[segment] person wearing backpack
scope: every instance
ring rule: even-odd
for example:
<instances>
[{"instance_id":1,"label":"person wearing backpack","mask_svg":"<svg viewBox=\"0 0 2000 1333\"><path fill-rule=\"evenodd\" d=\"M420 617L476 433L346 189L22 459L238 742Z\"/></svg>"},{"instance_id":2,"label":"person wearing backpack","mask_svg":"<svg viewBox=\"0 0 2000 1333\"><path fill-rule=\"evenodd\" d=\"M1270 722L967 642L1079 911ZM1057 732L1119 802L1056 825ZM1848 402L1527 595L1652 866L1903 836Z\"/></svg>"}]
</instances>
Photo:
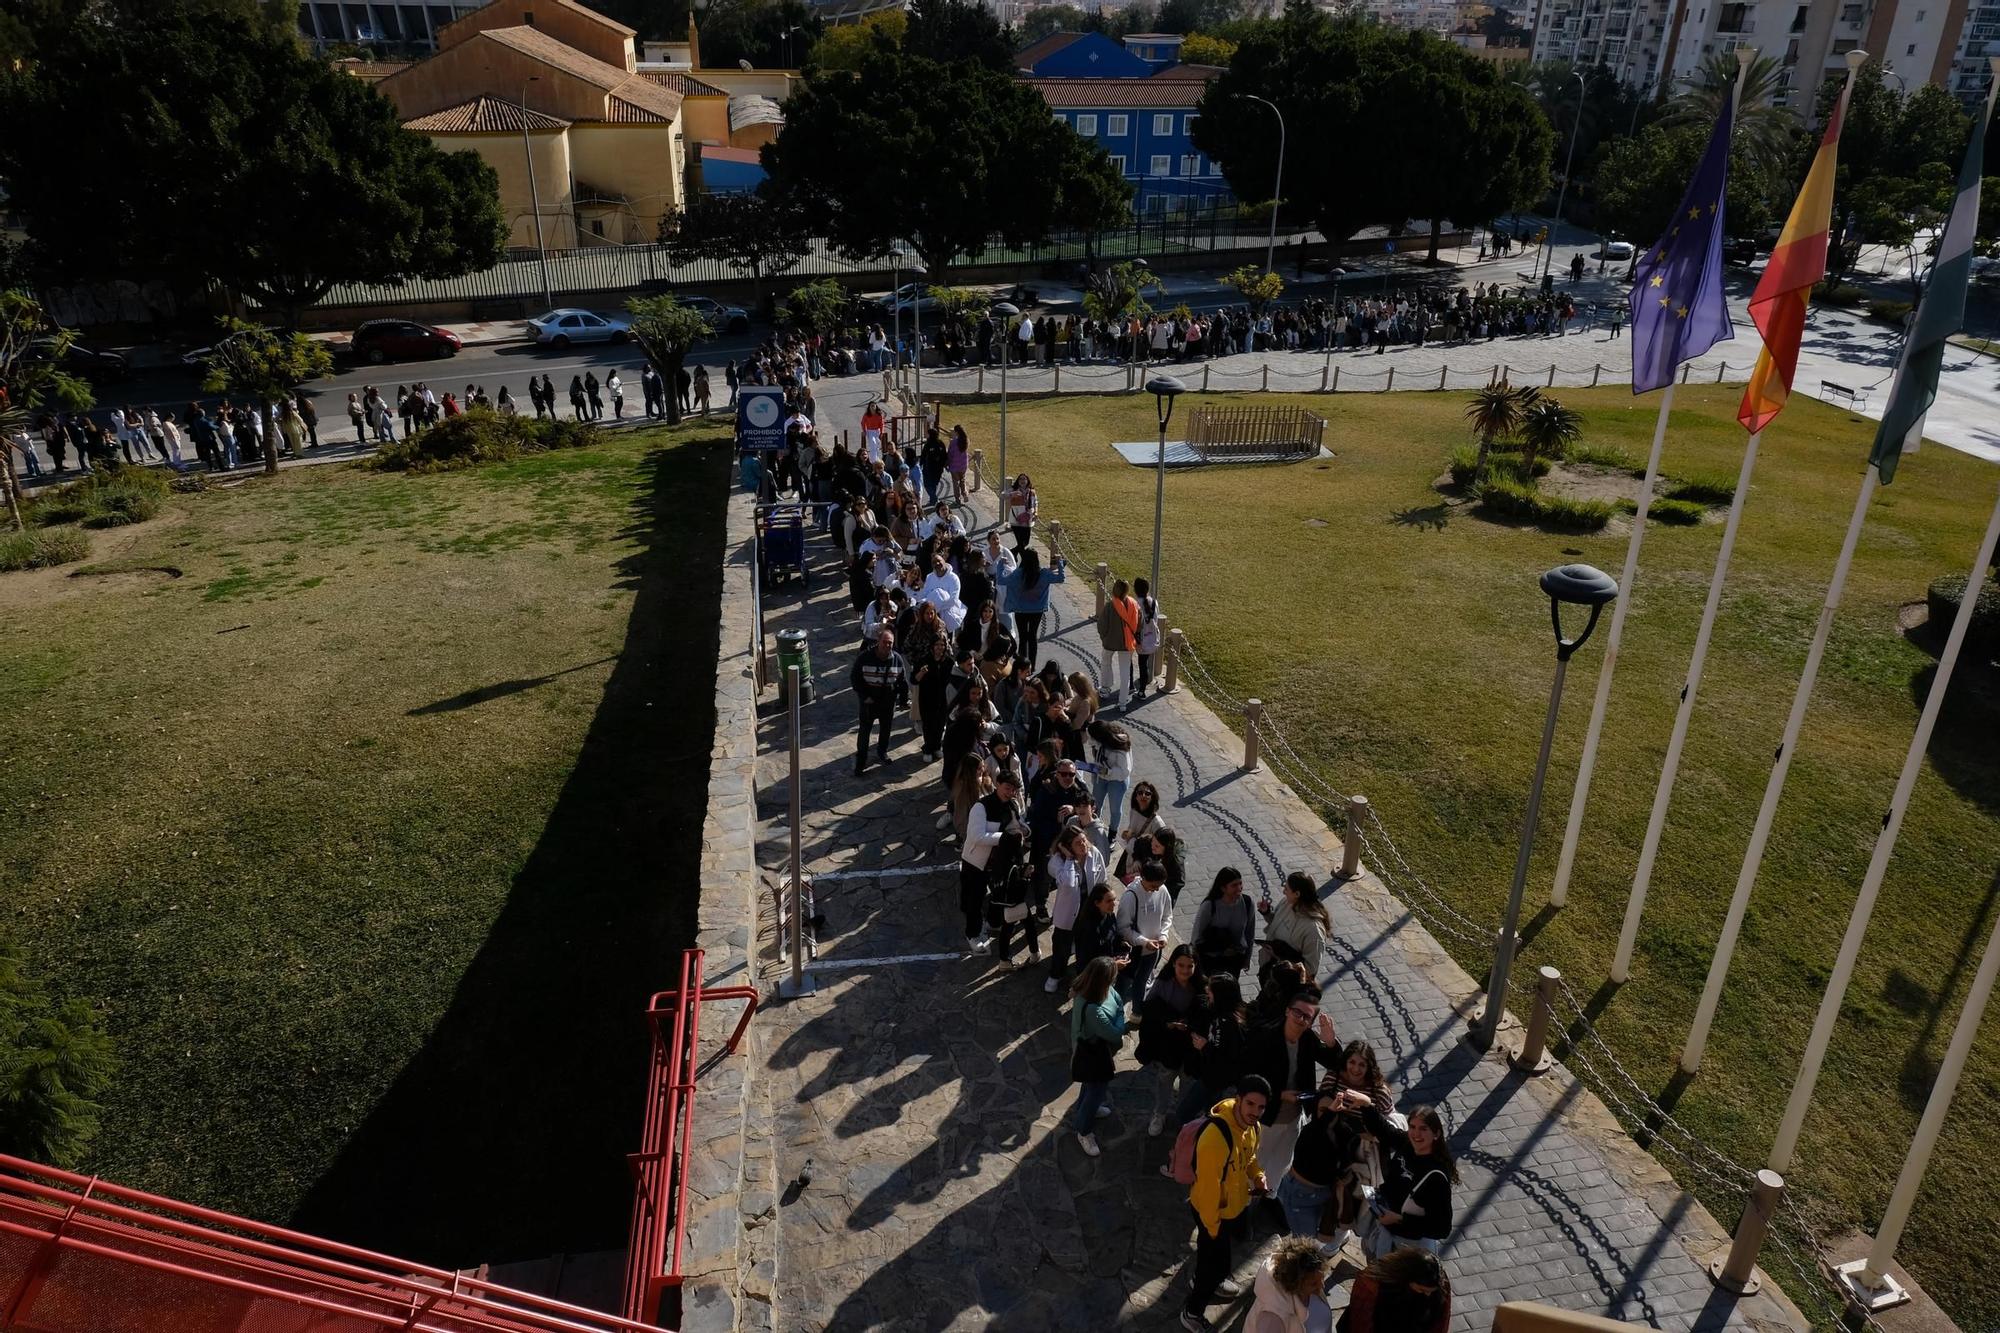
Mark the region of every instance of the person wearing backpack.
<instances>
[{"instance_id":1,"label":"person wearing backpack","mask_svg":"<svg viewBox=\"0 0 2000 1333\"><path fill-rule=\"evenodd\" d=\"M1232 1241L1252 1198L1266 1193L1266 1180L1258 1159L1259 1128L1271 1095L1269 1083L1251 1074L1242 1078L1235 1097L1217 1102L1203 1119L1185 1125L1176 1140L1173 1163L1176 1180L1189 1184L1189 1202L1197 1223L1190 1290L1181 1315L1181 1325L1192 1333L1208 1333L1213 1327L1204 1314L1210 1303L1239 1296L1243 1288L1230 1280Z\"/></svg>"},{"instance_id":2,"label":"person wearing backpack","mask_svg":"<svg viewBox=\"0 0 2000 1333\"><path fill-rule=\"evenodd\" d=\"M1095 1120L1110 1115L1109 1085L1115 1070L1115 1058L1127 1028L1125 1012L1115 993L1114 983L1123 963L1121 958L1100 956L1089 961L1071 988L1070 1036L1072 1044L1070 1075L1080 1086L1072 1123L1080 1148L1091 1158L1102 1152L1094 1133Z\"/></svg>"},{"instance_id":3,"label":"person wearing backpack","mask_svg":"<svg viewBox=\"0 0 2000 1333\"><path fill-rule=\"evenodd\" d=\"M1132 952L1133 960L1120 974L1120 993L1127 1004L1136 1004L1145 993L1148 982L1164 951L1171 929L1172 900L1166 889L1166 869L1160 862L1149 860L1141 864L1139 878L1122 893L1117 913L1118 933Z\"/></svg>"}]
</instances>

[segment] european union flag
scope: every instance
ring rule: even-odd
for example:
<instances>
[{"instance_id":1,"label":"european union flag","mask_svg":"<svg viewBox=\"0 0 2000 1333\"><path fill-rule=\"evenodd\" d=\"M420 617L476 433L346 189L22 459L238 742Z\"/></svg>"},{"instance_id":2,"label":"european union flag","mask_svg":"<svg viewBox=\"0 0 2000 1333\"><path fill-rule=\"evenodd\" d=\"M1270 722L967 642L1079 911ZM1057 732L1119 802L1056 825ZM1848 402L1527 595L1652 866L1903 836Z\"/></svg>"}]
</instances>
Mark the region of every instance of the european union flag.
<instances>
[{"instance_id":1,"label":"european union flag","mask_svg":"<svg viewBox=\"0 0 2000 1333\"><path fill-rule=\"evenodd\" d=\"M1676 367L1733 336L1722 279L1726 187L1734 108L1726 100L1702 159L1663 237L1638 260L1631 298L1634 394L1661 388L1673 383Z\"/></svg>"}]
</instances>

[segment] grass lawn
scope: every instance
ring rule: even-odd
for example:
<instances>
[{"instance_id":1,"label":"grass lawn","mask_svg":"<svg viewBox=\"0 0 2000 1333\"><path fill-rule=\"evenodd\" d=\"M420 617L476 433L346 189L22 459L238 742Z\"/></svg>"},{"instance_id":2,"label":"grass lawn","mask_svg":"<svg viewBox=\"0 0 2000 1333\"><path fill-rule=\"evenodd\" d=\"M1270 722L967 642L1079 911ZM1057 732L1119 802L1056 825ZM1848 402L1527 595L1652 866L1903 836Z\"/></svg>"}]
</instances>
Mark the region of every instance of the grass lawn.
<instances>
[{"instance_id":1,"label":"grass lawn","mask_svg":"<svg viewBox=\"0 0 2000 1333\"><path fill-rule=\"evenodd\" d=\"M643 1116L644 1005L695 933L727 443L692 430L612 436L596 447L426 478L323 465L168 502L153 523L98 535L91 566L0 576L0 746L9 772L0 811L0 880L9 886L4 928L53 990L103 1007L123 1060L87 1167L119 1182L447 1265L622 1245L631 1195L626 1164Z\"/></svg>"},{"instance_id":2,"label":"grass lawn","mask_svg":"<svg viewBox=\"0 0 2000 1333\"><path fill-rule=\"evenodd\" d=\"M1232 694L1259 697L1335 790L1368 794L1412 862L1477 921L1499 922L1554 659L1540 571L1575 558L1619 574L1629 530L1622 515L1601 535L1555 535L1487 521L1432 489L1449 447L1464 440L1464 393L1271 398L1326 414L1333 461L1170 474L1162 605ZM1930 677L1933 659L1898 635L1896 613L1938 575L1968 568L2000 477L1974 459L1929 446L1881 492L1862 540L1705 1065L1677 1110L1690 1127L1747 1166L1761 1166ZM1765 438L1642 930L1634 976L1597 1020L1609 1041L1657 1095L1670 1083L1860 477L1872 425L1801 396ZM1828 1226L1873 1226L1893 1181L2000 899L2000 691L1990 667L1962 664L1902 836L1791 1177L1829 1207ZM1609 964L1722 527L1716 522L1648 531L1569 905L1531 938L1525 965L1556 964L1588 996ZM1036 477L1044 515L1062 519L1076 546L1130 576L1149 561L1154 477L1117 459L1106 442L1153 437L1150 397L1023 401L1010 410L1010 466ZM1987 1022L1904 1240L1902 1258L1965 1329L2000 1326L2000 1298L1981 1241L2000 1230L2000 1023ZM1603 648L1603 630L1574 662L1528 896L1528 916L1546 901ZM1742 454L1734 388L1686 388L1679 395L1663 465L1670 474L1735 474ZM1559 393L1586 416L1585 443L1645 457L1658 404L1609 387ZM951 413L995 459L992 405ZM1459 954L1476 977L1488 957Z\"/></svg>"}]
</instances>

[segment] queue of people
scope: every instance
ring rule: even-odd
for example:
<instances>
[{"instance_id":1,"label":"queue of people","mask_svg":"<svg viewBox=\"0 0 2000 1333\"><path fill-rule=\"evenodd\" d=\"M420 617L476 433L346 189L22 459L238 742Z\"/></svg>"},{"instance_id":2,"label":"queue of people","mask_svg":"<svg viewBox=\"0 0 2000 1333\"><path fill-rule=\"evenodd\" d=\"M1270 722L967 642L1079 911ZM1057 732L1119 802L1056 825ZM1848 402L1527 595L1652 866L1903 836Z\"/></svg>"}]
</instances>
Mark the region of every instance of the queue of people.
<instances>
[{"instance_id":1,"label":"queue of people","mask_svg":"<svg viewBox=\"0 0 2000 1333\"><path fill-rule=\"evenodd\" d=\"M789 433L787 481L803 496L824 486L863 644L849 672L858 707L855 774L896 762L900 714L910 711L917 759L932 768L940 832L959 846L958 904L968 959L1009 972L1025 969L1062 1005L1074 1099L1064 1133L1088 1159L1107 1153L1098 1128L1128 1099L1148 1106L1147 1137L1174 1136L1159 1188L1182 1191L1194 1239L1180 1323L1200 1333L1215 1303L1250 1294L1252 1333L1330 1328L1327 1285L1336 1253L1353 1241L1367 1258L1340 1325L1348 1333L1441 1333L1450 1316L1450 1286L1436 1253L1453 1228L1457 1173L1440 1110L1423 1104L1400 1110L1370 1042L1335 1030L1317 979L1334 926L1313 875L1290 873L1277 894L1249 895L1240 869L1220 867L1201 902L1181 911L1189 849L1153 783L1134 771L1132 731L1122 722L1153 681L1159 610L1144 580L1114 583L1095 627L1103 656L1098 680L1041 657L1040 630L1054 586L1067 580L1060 553L1045 562L1033 541L1036 497L1029 477L1012 478L999 497L1002 523L974 536L948 503L927 509L925 446L901 448L875 403L861 419L861 450L823 449L807 424ZM1255 1225L1283 1236L1244 1287L1231 1274ZM793 414L807 422L810 385L794 386Z\"/></svg>"}]
</instances>

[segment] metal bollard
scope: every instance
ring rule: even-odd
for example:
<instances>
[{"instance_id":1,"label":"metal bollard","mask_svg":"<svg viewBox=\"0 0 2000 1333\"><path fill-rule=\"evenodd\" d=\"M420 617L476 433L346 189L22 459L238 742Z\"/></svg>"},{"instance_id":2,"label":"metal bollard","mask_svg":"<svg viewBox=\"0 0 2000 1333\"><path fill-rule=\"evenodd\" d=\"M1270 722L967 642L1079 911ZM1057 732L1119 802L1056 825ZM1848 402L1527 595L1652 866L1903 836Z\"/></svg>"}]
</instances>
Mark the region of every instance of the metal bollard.
<instances>
[{"instance_id":1,"label":"metal bollard","mask_svg":"<svg viewBox=\"0 0 2000 1333\"><path fill-rule=\"evenodd\" d=\"M1053 368L1054 373L1053 380L1053 388L1055 392L1060 393L1060 385L1061 363L1057 362Z\"/></svg>"},{"instance_id":2,"label":"metal bollard","mask_svg":"<svg viewBox=\"0 0 2000 1333\"><path fill-rule=\"evenodd\" d=\"M1739 1295L1752 1295L1760 1289L1761 1283L1756 1274L1757 1258L1786 1189L1784 1179L1777 1172L1760 1170L1726 1256L1709 1264L1707 1270L1713 1281L1726 1290Z\"/></svg>"},{"instance_id":3,"label":"metal bollard","mask_svg":"<svg viewBox=\"0 0 2000 1333\"><path fill-rule=\"evenodd\" d=\"M1442 391L1446 388L1446 378L1449 367L1440 366L1440 380L1438 388Z\"/></svg>"},{"instance_id":4,"label":"metal bollard","mask_svg":"<svg viewBox=\"0 0 2000 1333\"><path fill-rule=\"evenodd\" d=\"M1339 389L1339 379L1341 371L1340 365L1333 368L1333 375L1331 387L1329 391L1338 393Z\"/></svg>"},{"instance_id":5,"label":"metal bollard","mask_svg":"<svg viewBox=\"0 0 2000 1333\"><path fill-rule=\"evenodd\" d=\"M1267 362L1262 366L1262 379L1261 390L1265 392L1269 391L1269 367Z\"/></svg>"},{"instance_id":6,"label":"metal bollard","mask_svg":"<svg viewBox=\"0 0 2000 1333\"><path fill-rule=\"evenodd\" d=\"M1717 371L1716 383L1720 384L1724 382L1724 377L1728 368L1728 364L1726 361L1719 365Z\"/></svg>"},{"instance_id":7,"label":"metal bollard","mask_svg":"<svg viewBox=\"0 0 2000 1333\"><path fill-rule=\"evenodd\" d=\"M1202 369L1202 380L1201 391L1205 393L1209 390L1210 365L1205 363Z\"/></svg>"},{"instance_id":8,"label":"metal bollard","mask_svg":"<svg viewBox=\"0 0 2000 1333\"><path fill-rule=\"evenodd\" d=\"M1388 370L1384 392L1392 391L1393 387L1395 371L1395 367L1391 366Z\"/></svg>"},{"instance_id":9,"label":"metal bollard","mask_svg":"<svg viewBox=\"0 0 2000 1333\"><path fill-rule=\"evenodd\" d=\"M1185 642L1185 632L1177 628L1169 629L1167 640L1164 691L1169 694L1176 693L1179 687L1179 669L1181 652Z\"/></svg>"},{"instance_id":10,"label":"metal bollard","mask_svg":"<svg viewBox=\"0 0 2000 1333\"><path fill-rule=\"evenodd\" d=\"M1348 799L1348 812L1347 833L1343 840L1343 849L1340 876L1343 880L1353 880L1361 874L1361 840L1357 831L1369 814L1369 801L1365 796L1357 794Z\"/></svg>"},{"instance_id":11,"label":"metal bollard","mask_svg":"<svg viewBox=\"0 0 2000 1333\"><path fill-rule=\"evenodd\" d=\"M1691 370L1691 362L1683 364L1682 372L1680 382L1683 385L1687 383Z\"/></svg>"},{"instance_id":12,"label":"metal bollard","mask_svg":"<svg viewBox=\"0 0 2000 1333\"><path fill-rule=\"evenodd\" d=\"M1094 608L1094 617L1101 620L1108 596L1109 565L1105 562L1096 562L1093 578Z\"/></svg>"},{"instance_id":13,"label":"metal bollard","mask_svg":"<svg viewBox=\"0 0 2000 1333\"><path fill-rule=\"evenodd\" d=\"M790 738L789 759L790 869L789 875L791 932L789 941L790 975L780 980L779 993L786 998L796 998L813 993L816 988L812 977L805 971L804 962L807 915L803 898L802 847L801 702L802 682L800 667L793 665L786 668L785 695L789 702Z\"/></svg>"},{"instance_id":14,"label":"metal bollard","mask_svg":"<svg viewBox=\"0 0 2000 1333\"><path fill-rule=\"evenodd\" d=\"M1244 712L1246 723L1244 758L1242 764L1243 771L1256 771L1259 767L1260 738L1258 726L1264 708L1260 700L1253 698L1246 701Z\"/></svg>"},{"instance_id":15,"label":"metal bollard","mask_svg":"<svg viewBox=\"0 0 2000 1333\"><path fill-rule=\"evenodd\" d=\"M983 364L976 368L976 385L975 392L983 395L983 386L984 366Z\"/></svg>"},{"instance_id":16,"label":"metal bollard","mask_svg":"<svg viewBox=\"0 0 2000 1333\"><path fill-rule=\"evenodd\" d=\"M1557 366L1552 363L1547 376L1547 387L1553 387L1555 378L1557 371Z\"/></svg>"},{"instance_id":17,"label":"metal bollard","mask_svg":"<svg viewBox=\"0 0 2000 1333\"><path fill-rule=\"evenodd\" d=\"M1599 363L1594 363L1593 370L1593 374L1592 387L1597 387L1599 383L1603 366Z\"/></svg>"},{"instance_id":18,"label":"metal bollard","mask_svg":"<svg viewBox=\"0 0 2000 1333\"><path fill-rule=\"evenodd\" d=\"M1552 1067L1554 1061L1545 1049L1555 990L1561 979L1559 971L1551 966L1540 967L1535 1000L1520 1048L1513 1056L1511 1062L1516 1070L1529 1074L1542 1074Z\"/></svg>"},{"instance_id":19,"label":"metal bollard","mask_svg":"<svg viewBox=\"0 0 2000 1333\"><path fill-rule=\"evenodd\" d=\"M983 475L983 449L973 449L970 453L970 481L969 492L976 493L982 489Z\"/></svg>"}]
</instances>

